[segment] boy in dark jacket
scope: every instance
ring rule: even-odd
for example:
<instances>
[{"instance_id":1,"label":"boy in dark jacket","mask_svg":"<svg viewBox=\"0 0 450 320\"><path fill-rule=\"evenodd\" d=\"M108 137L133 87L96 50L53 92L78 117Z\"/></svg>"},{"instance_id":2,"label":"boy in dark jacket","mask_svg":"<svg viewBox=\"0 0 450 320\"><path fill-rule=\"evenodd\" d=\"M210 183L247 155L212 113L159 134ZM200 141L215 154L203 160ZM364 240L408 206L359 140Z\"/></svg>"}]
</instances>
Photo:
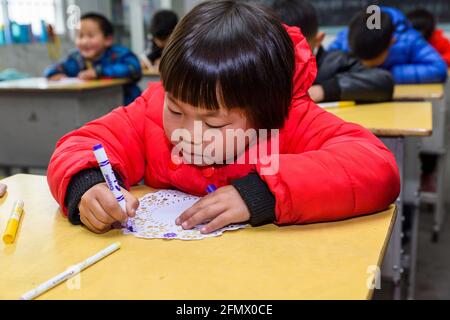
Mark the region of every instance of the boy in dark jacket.
<instances>
[{"instance_id":1,"label":"boy in dark jacket","mask_svg":"<svg viewBox=\"0 0 450 320\"><path fill-rule=\"evenodd\" d=\"M392 77L389 72L376 68L371 69L364 66L354 57L347 53L340 51L329 52L325 51L321 44L325 36L323 32L318 32L318 21L315 9L308 1L298 0L276 0L273 5L273 8L281 20L288 25L299 27L306 38L317 60L318 73L314 85L310 88L309 93L312 99L316 102L347 100L352 100L360 102L377 102L391 100L393 92L394 83Z\"/></svg>"},{"instance_id":2,"label":"boy in dark jacket","mask_svg":"<svg viewBox=\"0 0 450 320\"><path fill-rule=\"evenodd\" d=\"M330 45L329 50L335 50L350 51L362 61L367 67L380 67L391 72L396 83L440 83L445 82L447 75L447 66L436 50L424 39L420 33L413 28L402 12L394 8L386 7L381 7L380 18L380 28L368 29L367 24L371 15L364 10L354 16L349 27L338 34L334 42Z\"/></svg>"}]
</instances>

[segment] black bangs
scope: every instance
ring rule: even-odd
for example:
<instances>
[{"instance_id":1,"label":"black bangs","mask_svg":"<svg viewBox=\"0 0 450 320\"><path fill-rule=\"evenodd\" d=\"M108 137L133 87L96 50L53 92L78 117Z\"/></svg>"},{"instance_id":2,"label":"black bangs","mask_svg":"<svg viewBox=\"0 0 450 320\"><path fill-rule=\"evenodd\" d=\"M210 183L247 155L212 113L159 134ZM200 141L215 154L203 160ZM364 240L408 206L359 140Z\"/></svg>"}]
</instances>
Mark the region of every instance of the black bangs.
<instances>
[{"instance_id":1,"label":"black bangs","mask_svg":"<svg viewBox=\"0 0 450 320\"><path fill-rule=\"evenodd\" d=\"M231 1L208 1L197 6L181 20L175 29L163 54L160 65L160 70L163 86L175 98L192 106L214 110L218 109L222 106L229 109L242 108L256 127L269 129L282 127L289 110L292 94L292 81L295 61L292 41L280 22L271 14L263 8L254 5Z\"/></svg>"}]
</instances>

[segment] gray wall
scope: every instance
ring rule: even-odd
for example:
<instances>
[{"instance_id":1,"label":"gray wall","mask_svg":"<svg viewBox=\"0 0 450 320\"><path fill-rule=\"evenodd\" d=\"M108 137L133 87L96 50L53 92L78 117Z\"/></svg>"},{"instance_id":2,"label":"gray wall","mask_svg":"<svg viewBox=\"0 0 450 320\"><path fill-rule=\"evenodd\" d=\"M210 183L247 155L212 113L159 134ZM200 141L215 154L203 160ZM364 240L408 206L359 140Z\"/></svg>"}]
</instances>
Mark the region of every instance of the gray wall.
<instances>
[{"instance_id":1,"label":"gray wall","mask_svg":"<svg viewBox=\"0 0 450 320\"><path fill-rule=\"evenodd\" d=\"M34 76L41 76L46 67L53 63L48 56L47 45L43 43L37 43L33 44L20 44L4 46L0 46L0 71L10 67L19 70L17 71L28 73ZM66 39L61 39L61 57L65 57L70 50L74 48L74 44L70 41Z\"/></svg>"}]
</instances>

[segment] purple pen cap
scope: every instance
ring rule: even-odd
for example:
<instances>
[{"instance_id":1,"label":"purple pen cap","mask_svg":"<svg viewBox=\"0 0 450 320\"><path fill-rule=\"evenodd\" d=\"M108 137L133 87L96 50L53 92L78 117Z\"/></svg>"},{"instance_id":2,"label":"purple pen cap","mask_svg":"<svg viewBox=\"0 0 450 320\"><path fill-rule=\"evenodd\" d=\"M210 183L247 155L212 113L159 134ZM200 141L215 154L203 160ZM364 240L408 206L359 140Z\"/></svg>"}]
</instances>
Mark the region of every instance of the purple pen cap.
<instances>
[{"instance_id":1,"label":"purple pen cap","mask_svg":"<svg viewBox=\"0 0 450 320\"><path fill-rule=\"evenodd\" d=\"M102 144L98 144L93 147L93 151L99 150L99 149L103 148Z\"/></svg>"},{"instance_id":2,"label":"purple pen cap","mask_svg":"<svg viewBox=\"0 0 450 320\"><path fill-rule=\"evenodd\" d=\"M211 184L207 186L206 191L207 193L211 193L217 190L217 187L213 184Z\"/></svg>"}]
</instances>

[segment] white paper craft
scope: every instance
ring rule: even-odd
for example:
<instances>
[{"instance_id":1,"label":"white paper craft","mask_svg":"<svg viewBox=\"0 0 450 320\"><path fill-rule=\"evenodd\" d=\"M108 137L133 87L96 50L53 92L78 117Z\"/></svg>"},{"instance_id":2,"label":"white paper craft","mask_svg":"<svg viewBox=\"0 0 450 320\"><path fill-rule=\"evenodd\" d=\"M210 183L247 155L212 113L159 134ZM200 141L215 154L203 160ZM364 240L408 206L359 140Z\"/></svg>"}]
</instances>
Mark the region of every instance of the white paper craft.
<instances>
[{"instance_id":1,"label":"white paper craft","mask_svg":"<svg viewBox=\"0 0 450 320\"><path fill-rule=\"evenodd\" d=\"M68 78L62 78L58 80L49 80L48 82L48 86L51 87L57 87L64 86L77 85L85 83L87 81L77 78L72 78L66 77Z\"/></svg>"},{"instance_id":2,"label":"white paper craft","mask_svg":"<svg viewBox=\"0 0 450 320\"><path fill-rule=\"evenodd\" d=\"M208 234L201 234L200 229L205 225L199 225L190 230L185 230L180 226L175 225L175 221L178 216L200 199L200 197L195 196L174 190L161 190L157 192L147 194L140 199L140 205L134 218L129 218L129 223L130 229L122 229L124 234L131 234L140 238L159 238L168 239L197 240L212 237L220 236L224 231L235 230L249 226L248 224L233 224Z\"/></svg>"}]
</instances>

